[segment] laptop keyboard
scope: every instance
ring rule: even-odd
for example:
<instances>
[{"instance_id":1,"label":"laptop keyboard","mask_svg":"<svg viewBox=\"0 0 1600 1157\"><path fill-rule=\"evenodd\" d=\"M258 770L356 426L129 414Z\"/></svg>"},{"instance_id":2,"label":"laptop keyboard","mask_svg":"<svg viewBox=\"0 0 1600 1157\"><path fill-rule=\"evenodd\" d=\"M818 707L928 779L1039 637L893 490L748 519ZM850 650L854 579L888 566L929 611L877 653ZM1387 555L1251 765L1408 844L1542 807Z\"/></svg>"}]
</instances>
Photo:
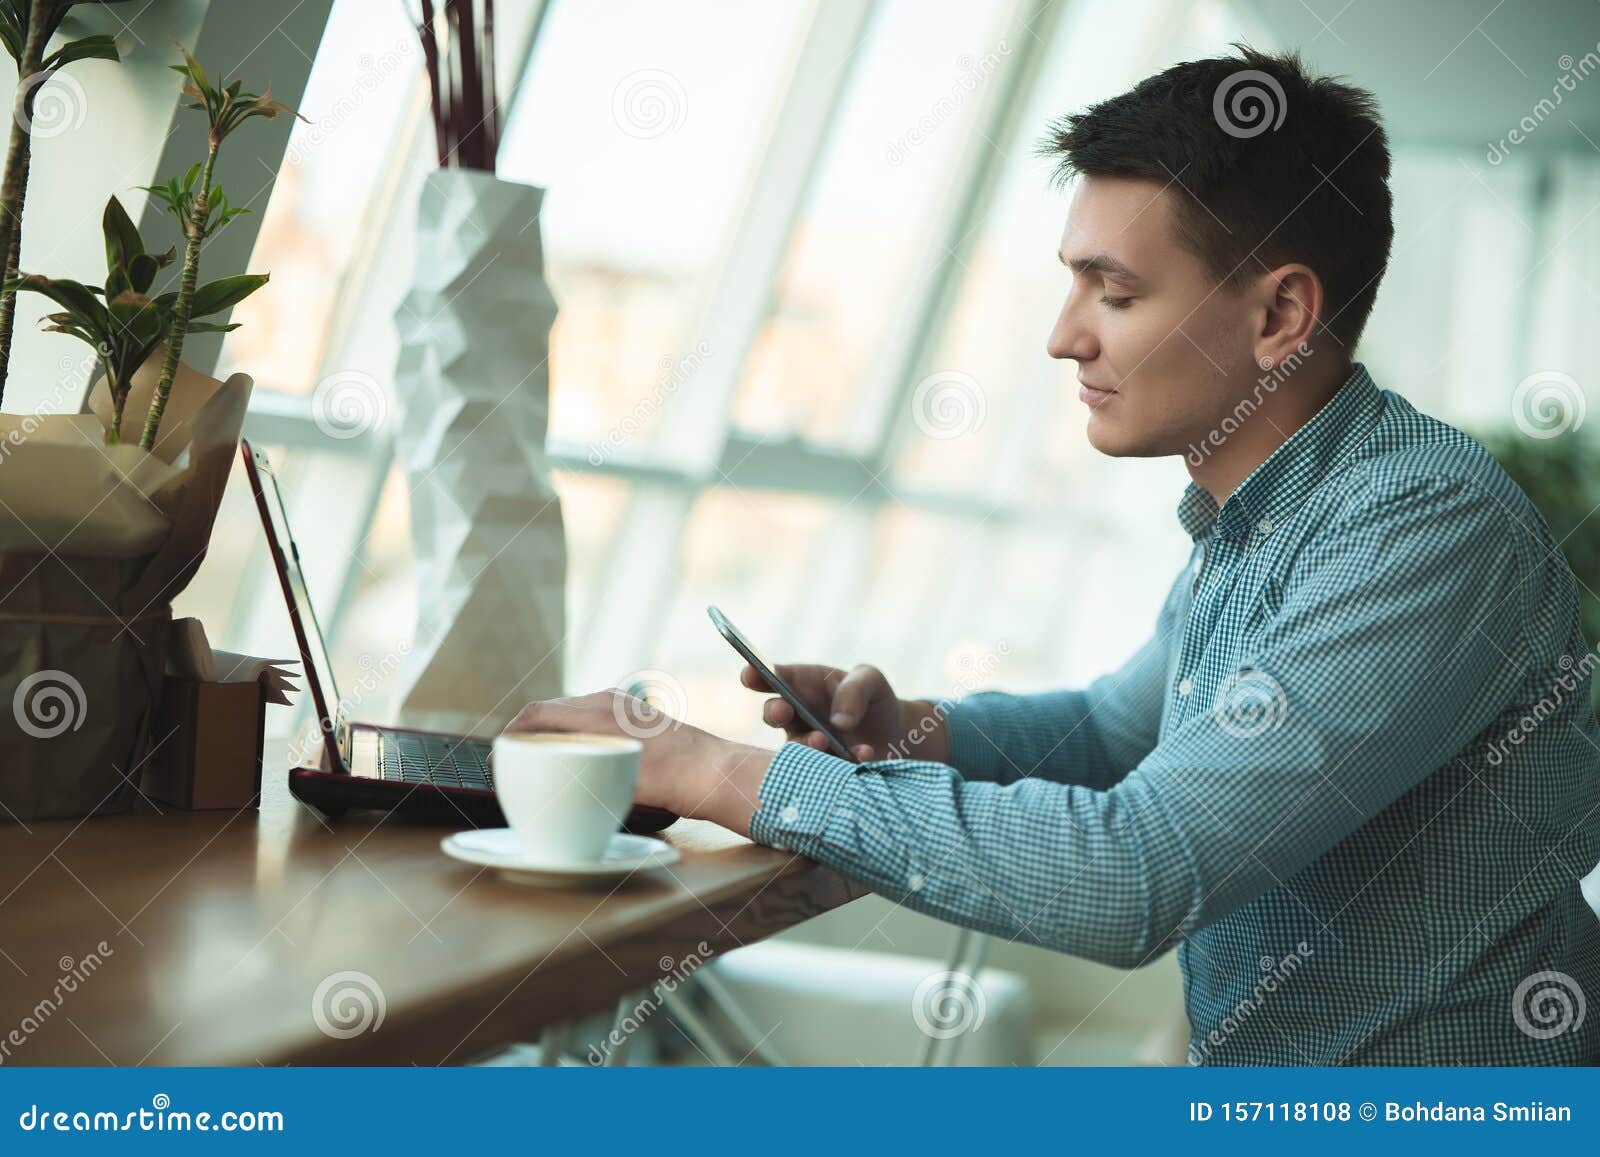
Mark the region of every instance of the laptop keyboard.
<instances>
[{"instance_id":1,"label":"laptop keyboard","mask_svg":"<svg viewBox=\"0 0 1600 1157\"><path fill-rule=\"evenodd\" d=\"M487 760L491 747L489 742L477 739L390 733L380 732L379 764L381 779L411 783L429 783L441 786L492 789L492 778Z\"/></svg>"}]
</instances>

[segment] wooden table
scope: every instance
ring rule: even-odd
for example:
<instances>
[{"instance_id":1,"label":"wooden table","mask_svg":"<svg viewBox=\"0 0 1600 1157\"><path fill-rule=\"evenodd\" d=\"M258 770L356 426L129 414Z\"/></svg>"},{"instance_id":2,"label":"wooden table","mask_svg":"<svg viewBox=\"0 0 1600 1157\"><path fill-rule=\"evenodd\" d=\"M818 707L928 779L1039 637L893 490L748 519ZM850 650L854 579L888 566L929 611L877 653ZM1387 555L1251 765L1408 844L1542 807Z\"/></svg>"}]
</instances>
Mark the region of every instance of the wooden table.
<instances>
[{"instance_id":1,"label":"wooden table","mask_svg":"<svg viewBox=\"0 0 1600 1157\"><path fill-rule=\"evenodd\" d=\"M509 1042L535 1040L545 1026L612 1007L621 995L649 988L706 948L717 953L773 934L862 894L860 887L806 859L758 846L704 821L680 821L663 835L684 853L679 863L592 891L532 889L449 859L437 847L445 829L374 820L330 823L290 797L282 778L272 775L260 812L185 812L145 803L124 816L0 826L0 1057L5 1064L453 1064L467 1062Z\"/></svg>"}]
</instances>

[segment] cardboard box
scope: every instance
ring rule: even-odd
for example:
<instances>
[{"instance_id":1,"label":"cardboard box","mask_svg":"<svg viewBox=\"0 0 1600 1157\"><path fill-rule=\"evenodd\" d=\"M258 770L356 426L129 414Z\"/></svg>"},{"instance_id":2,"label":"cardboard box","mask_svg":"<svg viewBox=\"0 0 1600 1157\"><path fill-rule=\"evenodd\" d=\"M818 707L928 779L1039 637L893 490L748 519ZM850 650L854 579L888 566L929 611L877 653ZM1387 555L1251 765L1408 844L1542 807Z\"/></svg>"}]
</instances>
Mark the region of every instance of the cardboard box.
<instances>
[{"instance_id":1,"label":"cardboard box","mask_svg":"<svg viewBox=\"0 0 1600 1157\"><path fill-rule=\"evenodd\" d=\"M155 745L143 779L143 792L153 800L188 810L259 808L265 724L265 697L262 682L215 683L167 674L151 742Z\"/></svg>"}]
</instances>

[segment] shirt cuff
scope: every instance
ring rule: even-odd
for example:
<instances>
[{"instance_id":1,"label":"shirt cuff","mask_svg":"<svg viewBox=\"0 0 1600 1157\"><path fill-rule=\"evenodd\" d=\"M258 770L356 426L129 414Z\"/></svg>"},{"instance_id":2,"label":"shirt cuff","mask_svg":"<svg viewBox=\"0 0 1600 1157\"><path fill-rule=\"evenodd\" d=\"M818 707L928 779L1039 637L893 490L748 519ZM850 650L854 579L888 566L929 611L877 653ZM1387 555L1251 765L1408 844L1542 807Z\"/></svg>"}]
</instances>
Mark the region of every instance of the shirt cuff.
<instances>
[{"instance_id":1,"label":"shirt cuff","mask_svg":"<svg viewBox=\"0 0 1600 1157\"><path fill-rule=\"evenodd\" d=\"M782 850L806 853L818 843L840 792L861 766L795 741L789 741L778 750L758 787L759 805L749 821L749 834L753 841Z\"/></svg>"}]
</instances>

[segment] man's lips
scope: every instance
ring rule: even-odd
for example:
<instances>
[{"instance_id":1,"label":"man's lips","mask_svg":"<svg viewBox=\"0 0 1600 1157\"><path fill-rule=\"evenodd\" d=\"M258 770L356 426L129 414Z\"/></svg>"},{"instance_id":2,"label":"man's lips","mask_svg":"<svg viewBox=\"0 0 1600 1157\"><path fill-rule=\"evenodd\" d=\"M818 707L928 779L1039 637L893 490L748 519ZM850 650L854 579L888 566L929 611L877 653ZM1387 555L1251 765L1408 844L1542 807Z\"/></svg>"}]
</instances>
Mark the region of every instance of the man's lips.
<instances>
[{"instance_id":1,"label":"man's lips","mask_svg":"<svg viewBox=\"0 0 1600 1157\"><path fill-rule=\"evenodd\" d=\"M1093 386L1080 380L1079 399L1091 407L1100 406L1115 396L1116 391Z\"/></svg>"}]
</instances>

